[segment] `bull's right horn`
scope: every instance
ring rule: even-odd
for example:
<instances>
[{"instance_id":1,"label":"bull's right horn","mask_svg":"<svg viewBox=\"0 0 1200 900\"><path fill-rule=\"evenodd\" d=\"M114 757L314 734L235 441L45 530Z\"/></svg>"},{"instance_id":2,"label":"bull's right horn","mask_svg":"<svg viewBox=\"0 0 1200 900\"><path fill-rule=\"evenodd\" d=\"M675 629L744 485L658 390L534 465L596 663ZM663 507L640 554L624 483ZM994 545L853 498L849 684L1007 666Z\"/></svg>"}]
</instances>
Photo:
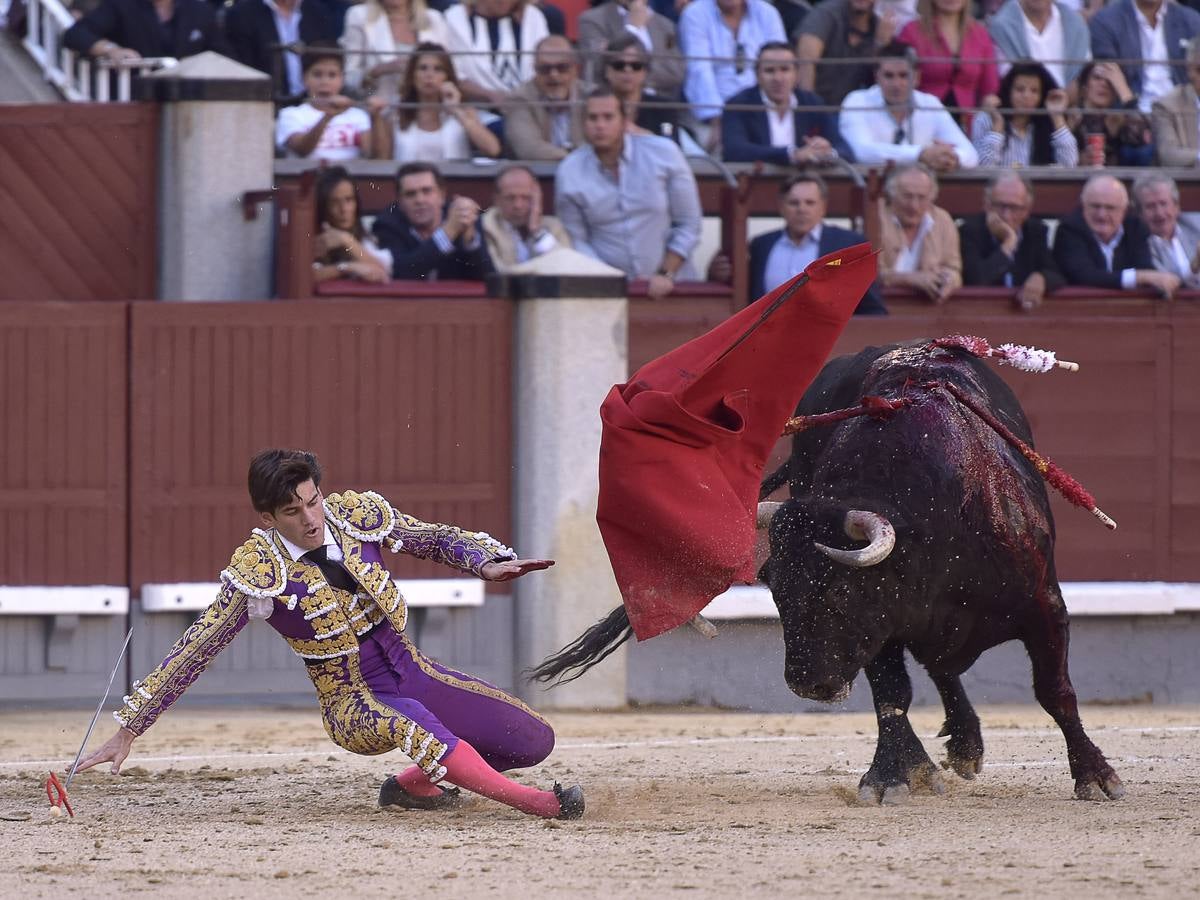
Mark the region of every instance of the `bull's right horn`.
<instances>
[{"instance_id":1,"label":"bull's right horn","mask_svg":"<svg viewBox=\"0 0 1200 900\"><path fill-rule=\"evenodd\" d=\"M760 529L768 527L772 519L775 514L783 504L777 501L762 501L758 503L756 519L756 528Z\"/></svg>"},{"instance_id":2,"label":"bull's right horn","mask_svg":"<svg viewBox=\"0 0 1200 900\"><path fill-rule=\"evenodd\" d=\"M858 540L870 540L869 546L856 550L845 550L831 547L815 542L815 547L821 552L835 561L853 567L869 567L882 562L893 550L896 538L894 527L885 517L877 513L861 510L848 510L844 522L844 529L847 535Z\"/></svg>"}]
</instances>

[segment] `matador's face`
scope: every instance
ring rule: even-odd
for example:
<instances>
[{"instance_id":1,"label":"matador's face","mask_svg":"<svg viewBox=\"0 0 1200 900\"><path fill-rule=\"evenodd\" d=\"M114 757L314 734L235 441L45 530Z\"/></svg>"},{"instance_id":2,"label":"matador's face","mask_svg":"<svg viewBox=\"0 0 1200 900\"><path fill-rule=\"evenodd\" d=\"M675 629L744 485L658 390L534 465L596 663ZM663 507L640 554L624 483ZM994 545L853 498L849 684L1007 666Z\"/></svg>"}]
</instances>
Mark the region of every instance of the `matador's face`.
<instances>
[{"instance_id":1,"label":"matador's face","mask_svg":"<svg viewBox=\"0 0 1200 900\"><path fill-rule=\"evenodd\" d=\"M323 544L325 527L323 499L319 489L311 479L298 485L292 499L272 513L261 513L262 519L267 528L276 528L282 536L305 551L316 549Z\"/></svg>"}]
</instances>

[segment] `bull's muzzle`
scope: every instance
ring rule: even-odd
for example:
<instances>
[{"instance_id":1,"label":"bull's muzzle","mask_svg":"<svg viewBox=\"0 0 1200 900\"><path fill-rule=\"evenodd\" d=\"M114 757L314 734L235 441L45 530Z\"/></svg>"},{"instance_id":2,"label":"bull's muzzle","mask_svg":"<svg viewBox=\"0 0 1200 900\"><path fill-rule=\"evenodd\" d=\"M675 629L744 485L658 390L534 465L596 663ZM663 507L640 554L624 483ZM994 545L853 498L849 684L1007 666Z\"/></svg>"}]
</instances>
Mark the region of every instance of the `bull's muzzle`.
<instances>
[{"instance_id":1,"label":"bull's muzzle","mask_svg":"<svg viewBox=\"0 0 1200 900\"><path fill-rule=\"evenodd\" d=\"M857 550L847 550L830 547L814 541L815 548L835 561L851 567L868 567L878 564L888 557L895 545L896 536L894 527L883 515L869 511L852 509L847 512L843 524L845 533L853 539L870 541L868 546Z\"/></svg>"},{"instance_id":2,"label":"bull's muzzle","mask_svg":"<svg viewBox=\"0 0 1200 900\"><path fill-rule=\"evenodd\" d=\"M839 703L845 701L851 693L852 683L838 680L812 683L798 681L788 678L787 682L790 689L799 697L824 703Z\"/></svg>"}]
</instances>

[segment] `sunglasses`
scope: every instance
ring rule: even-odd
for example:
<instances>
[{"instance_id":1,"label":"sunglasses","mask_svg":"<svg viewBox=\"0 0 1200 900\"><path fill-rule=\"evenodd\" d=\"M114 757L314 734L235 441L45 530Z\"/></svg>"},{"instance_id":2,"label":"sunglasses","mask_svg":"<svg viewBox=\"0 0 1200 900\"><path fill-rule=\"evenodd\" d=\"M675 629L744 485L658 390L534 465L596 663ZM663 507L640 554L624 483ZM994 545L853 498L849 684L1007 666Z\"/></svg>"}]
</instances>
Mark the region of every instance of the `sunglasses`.
<instances>
[{"instance_id":1,"label":"sunglasses","mask_svg":"<svg viewBox=\"0 0 1200 900\"><path fill-rule=\"evenodd\" d=\"M558 63L546 63L535 65L535 72L540 75L546 75L554 73L559 74L566 74L570 72L573 67L573 63L567 62L562 62Z\"/></svg>"},{"instance_id":2,"label":"sunglasses","mask_svg":"<svg viewBox=\"0 0 1200 900\"><path fill-rule=\"evenodd\" d=\"M646 66L645 62L641 61L621 60L613 60L606 63L609 68L619 71L628 71L639 72L644 70Z\"/></svg>"}]
</instances>

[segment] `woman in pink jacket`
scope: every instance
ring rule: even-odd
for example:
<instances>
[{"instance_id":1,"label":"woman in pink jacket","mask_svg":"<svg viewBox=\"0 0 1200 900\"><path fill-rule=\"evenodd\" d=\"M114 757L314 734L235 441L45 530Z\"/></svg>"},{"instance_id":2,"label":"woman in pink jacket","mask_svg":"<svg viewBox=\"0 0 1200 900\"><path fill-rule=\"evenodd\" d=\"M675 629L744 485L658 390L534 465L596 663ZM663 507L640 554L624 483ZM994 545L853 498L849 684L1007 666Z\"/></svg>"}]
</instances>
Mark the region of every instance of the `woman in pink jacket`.
<instances>
[{"instance_id":1,"label":"woman in pink jacket","mask_svg":"<svg viewBox=\"0 0 1200 900\"><path fill-rule=\"evenodd\" d=\"M914 48L918 58L916 64L919 74L919 89L938 98L948 107L979 108L989 96L995 97L999 84L994 45L985 27L968 13L967 0L918 0L918 18L908 23L898 35L898 40ZM969 125L970 113L954 113L957 120L965 126Z\"/></svg>"}]
</instances>

